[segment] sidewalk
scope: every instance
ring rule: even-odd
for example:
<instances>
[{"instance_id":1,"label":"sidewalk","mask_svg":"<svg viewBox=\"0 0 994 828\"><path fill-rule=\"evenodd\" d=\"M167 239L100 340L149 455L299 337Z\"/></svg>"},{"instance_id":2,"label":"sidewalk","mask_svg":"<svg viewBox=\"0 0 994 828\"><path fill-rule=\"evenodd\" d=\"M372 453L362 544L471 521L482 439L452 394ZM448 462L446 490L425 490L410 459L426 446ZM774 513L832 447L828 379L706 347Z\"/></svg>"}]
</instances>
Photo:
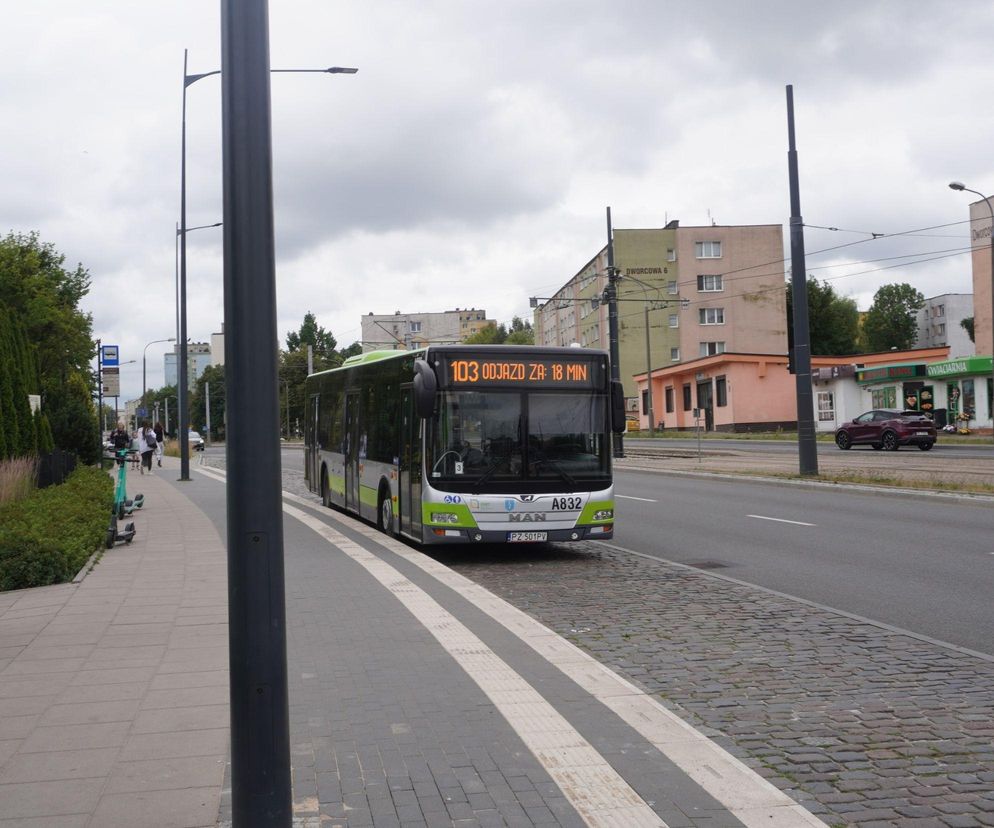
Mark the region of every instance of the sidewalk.
<instances>
[{"instance_id":1,"label":"sidewalk","mask_svg":"<svg viewBox=\"0 0 994 828\"><path fill-rule=\"evenodd\" d=\"M214 826L217 816L228 746L226 563L222 539L203 513L164 479L176 477L179 461L167 457L152 477L129 474L129 492L144 492L146 505L132 516L138 532L133 543L109 549L82 582L0 594L0 826L45 826L49 828L113 828L117 826Z\"/></svg>"}]
</instances>

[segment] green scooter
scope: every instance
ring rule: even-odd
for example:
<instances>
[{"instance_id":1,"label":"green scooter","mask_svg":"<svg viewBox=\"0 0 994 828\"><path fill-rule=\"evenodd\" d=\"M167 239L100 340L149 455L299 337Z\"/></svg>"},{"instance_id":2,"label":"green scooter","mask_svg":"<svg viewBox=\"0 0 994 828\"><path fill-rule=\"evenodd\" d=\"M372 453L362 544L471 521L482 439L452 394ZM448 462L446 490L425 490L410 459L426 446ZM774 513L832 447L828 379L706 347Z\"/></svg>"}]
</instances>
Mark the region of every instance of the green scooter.
<instances>
[{"instance_id":1,"label":"green scooter","mask_svg":"<svg viewBox=\"0 0 994 828\"><path fill-rule=\"evenodd\" d=\"M125 523L123 529L119 529L118 521L122 521L136 509L140 509L144 503L144 494L137 494L133 500L128 499L126 493L126 465L127 449L116 449L116 459L119 468L112 511L105 544L108 549L112 548L116 542L122 541L129 545L137 532L133 522Z\"/></svg>"}]
</instances>

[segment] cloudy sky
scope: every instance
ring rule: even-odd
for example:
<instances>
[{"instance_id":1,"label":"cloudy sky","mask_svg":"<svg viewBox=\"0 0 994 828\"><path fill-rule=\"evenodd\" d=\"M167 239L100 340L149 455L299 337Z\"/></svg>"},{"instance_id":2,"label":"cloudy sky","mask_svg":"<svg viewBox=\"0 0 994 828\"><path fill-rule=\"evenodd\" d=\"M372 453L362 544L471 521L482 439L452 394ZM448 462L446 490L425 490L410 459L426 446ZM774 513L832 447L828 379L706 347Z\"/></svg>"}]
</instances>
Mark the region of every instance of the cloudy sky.
<instances>
[{"instance_id":1,"label":"cloudy sky","mask_svg":"<svg viewBox=\"0 0 994 828\"><path fill-rule=\"evenodd\" d=\"M927 295L971 291L967 195L947 189L954 178L979 191L994 191L994 60L994 4L977 0L862 2L579 0L274 0L270 5L271 66L278 68L360 67L358 75L276 75L272 82L279 331L282 338L312 310L343 346L359 338L361 314L482 307L497 321L529 313L529 295L550 295L605 243L604 209L611 205L616 227L657 227L675 218L686 224L788 223L785 84L794 85L808 270L866 308L879 285L906 280ZM191 74L220 68L220 3L187 0L168 3L34 0L6 6L0 31L0 233L33 231L90 271L95 335L122 348L122 395L139 395L145 343L175 335L175 225L178 220L183 49L188 48ZM188 89L188 225L221 221L221 84L212 76ZM207 228L188 235L189 336L205 341L222 323L221 233ZM149 387L161 386L163 343L147 348ZM904 235L867 241L873 233Z\"/></svg>"}]
</instances>

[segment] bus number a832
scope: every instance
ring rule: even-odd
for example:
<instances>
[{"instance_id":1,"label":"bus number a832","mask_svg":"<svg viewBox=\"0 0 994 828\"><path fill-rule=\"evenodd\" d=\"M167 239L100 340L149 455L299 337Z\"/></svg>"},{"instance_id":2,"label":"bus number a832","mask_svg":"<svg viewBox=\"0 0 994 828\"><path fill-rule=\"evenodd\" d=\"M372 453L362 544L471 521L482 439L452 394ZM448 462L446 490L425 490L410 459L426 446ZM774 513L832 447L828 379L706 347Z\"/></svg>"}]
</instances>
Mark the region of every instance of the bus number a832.
<instances>
[{"instance_id":1,"label":"bus number a832","mask_svg":"<svg viewBox=\"0 0 994 828\"><path fill-rule=\"evenodd\" d=\"M562 511L574 511L580 509L582 505L582 498L578 497L556 497L552 499L552 509Z\"/></svg>"}]
</instances>

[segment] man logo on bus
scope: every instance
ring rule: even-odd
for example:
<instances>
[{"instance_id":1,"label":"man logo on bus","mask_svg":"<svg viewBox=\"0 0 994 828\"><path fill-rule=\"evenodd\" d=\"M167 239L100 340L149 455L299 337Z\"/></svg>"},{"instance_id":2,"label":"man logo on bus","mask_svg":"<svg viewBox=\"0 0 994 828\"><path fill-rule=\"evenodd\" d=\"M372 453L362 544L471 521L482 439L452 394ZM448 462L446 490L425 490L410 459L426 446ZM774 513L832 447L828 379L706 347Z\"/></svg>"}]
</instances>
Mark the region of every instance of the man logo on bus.
<instances>
[{"instance_id":1,"label":"man logo on bus","mask_svg":"<svg viewBox=\"0 0 994 828\"><path fill-rule=\"evenodd\" d=\"M506 511L510 512L514 510L515 506L515 501L511 499L505 499L504 504Z\"/></svg>"}]
</instances>

